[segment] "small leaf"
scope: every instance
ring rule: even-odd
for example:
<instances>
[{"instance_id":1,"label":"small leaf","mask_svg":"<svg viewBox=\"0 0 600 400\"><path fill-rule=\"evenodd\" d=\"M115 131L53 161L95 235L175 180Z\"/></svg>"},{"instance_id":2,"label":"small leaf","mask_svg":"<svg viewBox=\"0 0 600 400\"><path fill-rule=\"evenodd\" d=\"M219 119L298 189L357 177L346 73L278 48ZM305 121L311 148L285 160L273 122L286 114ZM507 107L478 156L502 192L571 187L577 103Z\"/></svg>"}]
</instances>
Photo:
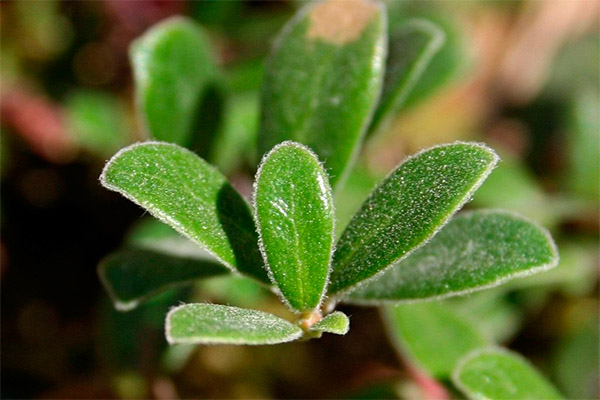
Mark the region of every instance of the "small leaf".
<instances>
[{"instance_id":1,"label":"small leaf","mask_svg":"<svg viewBox=\"0 0 600 400\"><path fill-rule=\"evenodd\" d=\"M248 204L230 185L221 173L190 151L173 144L154 142L146 142L130 146L117 153L106 165L101 176L101 182L106 188L116 191L147 210L156 217L201 246L231 269L248 275L266 283L269 282L258 248L258 239Z\"/></svg>"},{"instance_id":2,"label":"small leaf","mask_svg":"<svg viewBox=\"0 0 600 400\"><path fill-rule=\"evenodd\" d=\"M210 43L202 29L189 19L175 16L153 27L133 43L129 51L135 78L137 103L152 138L187 146L192 143L197 116L204 92L216 77L217 69L211 55Z\"/></svg>"},{"instance_id":3,"label":"small leaf","mask_svg":"<svg viewBox=\"0 0 600 400\"><path fill-rule=\"evenodd\" d=\"M121 311L128 311L133 309L145 300L169 288L199 279L225 274L229 271L209 256L204 259L185 257L178 257L147 250L135 249L115 252L104 259L98 267L98 273L103 284L110 296L116 308Z\"/></svg>"},{"instance_id":4,"label":"small leaf","mask_svg":"<svg viewBox=\"0 0 600 400\"><path fill-rule=\"evenodd\" d=\"M302 329L291 323L272 314L264 312L220 305L206 304L188 304L174 308L167 314L166 323L166 339L171 344L236 344L259 345L274 344L288 342L298 339L302 336Z\"/></svg>"},{"instance_id":5,"label":"small leaf","mask_svg":"<svg viewBox=\"0 0 600 400\"><path fill-rule=\"evenodd\" d=\"M390 337L397 342L400 353L405 353L432 376L442 379L448 378L455 367L459 359L472 350L488 345L489 343L466 319L462 318L449 306L439 303L422 303L420 304L408 304L393 306L388 306L383 309Z\"/></svg>"},{"instance_id":6,"label":"small leaf","mask_svg":"<svg viewBox=\"0 0 600 400\"><path fill-rule=\"evenodd\" d=\"M496 286L510 279L525 276L554 267L558 261L557 250L548 232L525 219L509 212L489 210L465 213L456 217L427 244L377 278L351 294L351 302L362 303L378 303L384 301L412 300L438 298L458 295L485 288Z\"/></svg>"},{"instance_id":7,"label":"small leaf","mask_svg":"<svg viewBox=\"0 0 600 400\"><path fill-rule=\"evenodd\" d=\"M259 232L261 250L272 280L278 287L285 300L293 310L301 312L310 311L318 307L323 297L329 273L334 237L334 209L331 191L326 173L315 155L305 146L291 142L284 142L276 147L264 157L256 175L255 192L256 224Z\"/></svg>"},{"instance_id":8,"label":"small leaf","mask_svg":"<svg viewBox=\"0 0 600 400\"><path fill-rule=\"evenodd\" d=\"M470 399L488 399L492 400L509 399L537 400L542 399L559 399L563 398L553 386L526 360L521 356L507 350L491 348L474 351L462 359L452 376L453 383Z\"/></svg>"},{"instance_id":9,"label":"small leaf","mask_svg":"<svg viewBox=\"0 0 600 400\"><path fill-rule=\"evenodd\" d=\"M262 93L262 109L261 128L258 140L260 155L284 140L293 140L307 145L325 162L333 185L342 179L355 156L378 99L383 79L386 38L385 9L376 3L365 0L352 0L341 2L334 0L327 0L304 8L286 26L277 40L268 62Z\"/></svg>"},{"instance_id":10,"label":"small leaf","mask_svg":"<svg viewBox=\"0 0 600 400\"><path fill-rule=\"evenodd\" d=\"M374 115L369 129L370 133L385 128L385 122L400 108L424 73L433 57L441 48L445 41L445 33L429 20L415 18L407 21L398 29L391 32L389 40L389 47L386 63L384 83L380 101Z\"/></svg>"},{"instance_id":11,"label":"small leaf","mask_svg":"<svg viewBox=\"0 0 600 400\"><path fill-rule=\"evenodd\" d=\"M315 332L330 333L340 335L345 335L349 330L349 319L343 312L337 311L326 316L317 323L310 328L310 330Z\"/></svg>"},{"instance_id":12,"label":"small leaf","mask_svg":"<svg viewBox=\"0 0 600 400\"><path fill-rule=\"evenodd\" d=\"M432 237L465 202L469 200L473 193L485 179L497 162L498 158L492 150L482 144L457 142L432 148L409 158L395 170L374 190L347 227L338 243L334 258L329 292L333 294L347 290L374 276L405 257Z\"/></svg>"}]
</instances>

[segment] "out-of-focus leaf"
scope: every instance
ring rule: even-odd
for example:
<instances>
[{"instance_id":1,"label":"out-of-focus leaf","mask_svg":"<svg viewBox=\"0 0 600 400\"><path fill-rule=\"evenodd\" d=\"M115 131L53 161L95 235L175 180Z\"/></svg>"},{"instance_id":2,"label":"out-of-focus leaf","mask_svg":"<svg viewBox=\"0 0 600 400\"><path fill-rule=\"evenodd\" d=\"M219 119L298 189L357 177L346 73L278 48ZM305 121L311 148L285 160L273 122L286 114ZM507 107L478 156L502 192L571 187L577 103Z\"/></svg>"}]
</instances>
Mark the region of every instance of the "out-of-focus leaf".
<instances>
[{"instance_id":1,"label":"out-of-focus leaf","mask_svg":"<svg viewBox=\"0 0 600 400\"><path fill-rule=\"evenodd\" d=\"M431 22L424 19L413 19L407 21L397 29L391 31L389 39L388 52L386 63L384 82L380 101L374 115L368 133L373 133L379 129L385 129L386 121L400 108L427 69L429 63L445 42L445 35L443 31Z\"/></svg>"},{"instance_id":2,"label":"out-of-focus leaf","mask_svg":"<svg viewBox=\"0 0 600 400\"><path fill-rule=\"evenodd\" d=\"M172 287L200 279L207 278L230 272L207 253L204 259L171 256L147 250L139 250L135 249L116 252L105 258L98 267L98 273L102 282L110 296L116 308L121 311L128 311L134 309L141 302L152 296Z\"/></svg>"},{"instance_id":3,"label":"out-of-focus leaf","mask_svg":"<svg viewBox=\"0 0 600 400\"><path fill-rule=\"evenodd\" d=\"M101 181L104 186L121 194L147 210L156 217L201 246L231 269L253 277L265 283L269 282L258 248L258 240L249 206L239 194L230 186L225 177L213 167L191 152L174 144L154 142L147 142L130 146L120 151L106 165L101 176Z\"/></svg>"},{"instance_id":4,"label":"out-of-focus leaf","mask_svg":"<svg viewBox=\"0 0 600 400\"><path fill-rule=\"evenodd\" d=\"M295 325L272 314L259 311L212 304L188 304L174 308L168 313L166 321L166 333L167 341L171 344L236 344L261 345L282 343L295 340L302 336L302 329Z\"/></svg>"},{"instance_id":5,"label":"out-of-focus leaf","mask_svg":"<svg viewBox=\"0 0 600 400\"><path fill-rule=\"evenodd\" d=\"M553 386L526 360L518 354L501 349L489 348L474 351L462 359L451 377L453 382L469 399L488 399L492 400L509 399L537 400L542 399L559 399L563 398Z\"/></svg>"},{"instance_id":6,"label":"out-of-focus leaf","mask_svg":"<svg viewBox=\"0 0 600 400\"><path fill-rule=\"evenodd\" d=\"M510 279L529 275L557 266L558 254L555 244L546 230L519 216L505 211L486 210L465 213L456 217L424 246L374 280L350 294L351 302L372 303L439 298L462 294L485 288L496 286Z\"/></svg>"},{"instance_id":7,"label":"out-of-focus leaf","mask_svg":"<svg viewBox=\"0 0 600 400\"><path fill-rule=\"evenodd\" d=\"M329 293L333 294L350 289L379 273L400 260L422 245L440 229L456 211L461 208L488 175L499 159L492 150L482 144L458 142L431 148L408 159L395 170L374 190L347 227L339 241L334 256Z\"/></svg>"},{"instance_id":8,"label":"out-of-focus leaf","mask_svg":"<svg viewBox=\"0 0 600 400\"><path fill-rule=\"evenodd\" d=\"M326 0L303 8L288 24L277 39L272 53L268 61L262 92L262 114L258 142L259 153L263 154L275 145L286 140L292 140L307 145L324 161L331 178L332 186L343 179L348 167L355 157L378 99L383 80L386 39L385 9L376 3L365 0L353 0L341 2L334 0Z\"/></svg>"},{"instance_id":9,"label":"out-of-focus leaf","mask_svg":"<svg viewBox=\"0 0 600 400\"><path fill-rule=\"evenodd\" d=\"M448 378L455 367L459 359L471 351L490 344L488 340L467 320L458 315L448 305L437 303L422 303L420 304L407 304L384 307L384 313L390 336L396 343L399 351L409 357L419 366L436 378L444 379Z\"/></svg>"},{"instance_id":10,"label":"out-of-focus leaf","mask_svg":"<svg viewBox=\"0 0 600 400\"><path fill-rule=\"evenodd\" d=\"M302 312L311 311L319 307L324 294L330 267L334 238L334 210L331 190L326 173L316 156L311 150L300 144L292 142L284 142L273 149L263 159L256 175L254 198L256 213L256 222L260 239L260 248L274 284L278 287L286 303L295 311Z\"/></svg>"},{"instance_id":11,"label":"out-of-focus leaf","mask_svg":"<svg viewBox=\"0 0 600 400\"><path fill-rule=\"evenodd\" d=\"M181 17L174 17L154 26L131 45L130 55L134 72L138 107L152 137L156 139L188 146L194 141L193 137L203 96L206 90L216 80L217 70L212 58L210 44L203 30L192 21Z\"/></svg>"},{"instance_id":12,"label":"out-of-focus leaf","mask_svg":"<svg viewBox=\"0 0 600 400\"><path fill-rule=\"evenodd\" d=\"M349 319L343 312L337 311L326 316L317 323L312 326L310 330L315 332L330 333L340 335L345 335L349 330Z\"/></svg>"}]
</instances>

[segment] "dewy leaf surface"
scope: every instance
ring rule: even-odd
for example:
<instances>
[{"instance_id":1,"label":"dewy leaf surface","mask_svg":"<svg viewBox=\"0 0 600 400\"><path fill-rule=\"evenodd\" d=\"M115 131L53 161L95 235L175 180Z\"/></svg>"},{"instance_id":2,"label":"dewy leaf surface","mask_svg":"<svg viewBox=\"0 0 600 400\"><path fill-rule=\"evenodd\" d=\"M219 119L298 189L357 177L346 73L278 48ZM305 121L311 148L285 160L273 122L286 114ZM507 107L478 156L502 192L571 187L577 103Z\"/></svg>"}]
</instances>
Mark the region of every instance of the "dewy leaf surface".
<instances>
[{"instance_id":1,"label":"dewy leaf surface","mask_svg":"<svg viewBox=\"0 0 600 400\"><path fill-rule=\"evenodd\" d=\"M386 23L385 10L375 2L367 0L352 0L346 1L329 0L304 7L288 24L277 39L268 62L262 93L262 107L261 128L258 142L260 155L284 140L293 140L307 145L325 162L333 186L342 178L349 165L353 161L378 99L382 85L386 43Z\"/></svg>"},{"instance_id":2,"label":"dewy leaf surface","mask_svg":"<svg viewBox=\"0 0 600 400\"><path fill-rule=\"evenodd\" d=\"M399 29L395 29L390 34L384 81L381 97L369 129L370 133L377 131L380 127L385 127L385 120L392 116L400 108L424 73L432 58L440 49L445 41L445 35L443 31L430 21L423 19L412 19L405 22Z\"/></svg>"},{"instance_id":3,"label":"dewy leaf surface","mask_svg":"<svg viewBox=\"0 0 600 400\"><path fill-rule=\"evenodd\" d=\"M374 280L352 293L349 300L358 303L374 303L385 301L415 300L445 297L466 293L475 290L495 286L510 279L525 276L554 267L559 260L556 247L547 231L519 216L505 211L490 210L469 212L456 217L424 246Z\"/></svg>"},{"instance_id":4,"label":"dewy leaf surface","mask_svg":"<svg viewBox=\"0 0 600 400\"><path fill-rule=\"evenodd\" d=\"M174 286L186 283L194 280L211 277L228 273L228 270L211 257L203 259L188 257L179 257L148 250L138 249L130 249L116 252L103 259L98 268L98 273L102 282L110 296L116 308L121 311L127 311L135 308L142 302L150 297Z\"/></svg>"},{"instance_id":5,"label":"dewy leaf surface","mask_svg":"<svg viewBox=\"0 0 600 400\"><path fill-rule=\"evenodd\" d=\"M249 206L245 201L230 185L224 176L213 167L191 152L174 144L154 142L147 142L130 146L117 153L106 165L101 176L101 181L104 186L121 194L147 210L153 215L204 248L231 269L246 274L268 284L269 282L258 248L258 240Z\"/></svg>"},{"instance_id":6,"label":"dewy leaf surface","mask_svg":"<svg viewBox=\"0 0 600 400\"><path fill-rule=\"evenodd\" d=\"M461 208L488 175L499 159L492 150L482 144L457 142L432 148L409 158L388 176L371 194L351 221L339 241L334 256L329 293L335 294L341 291L346 291L377 274L401 259L423 244L439 230L457 210Z\"/></svg>"},{"instance_id":7,"label":"dewy leaf surface","mask_svg":"<svg viewBox=\"0 0 600 400\"><path fill-rule=\"evenodd\" d=\"M486 346L490 344L479 331L474 328L469 321L456 314L452 308L447 305L435 302L414 304L405 304L393 306L388 306L382 309L390 336L397 343L399 352L409 357L418 365L434 377L441 379L447 379L451 374L460 358L473 350Z\"/></svg>"},{"instance_id":8,"label":"dewy leaf surface","mask_svg":"<svg viewBox=\"0 0 600 400\"><path fill-rule=\"evenodd\" d=\"M302 336L301 328L272 314L259 311L212 304L188 304L172 309L168 314L166 320L166 338L170 344L235 344L258 345L274 344L288 342L295 340Z\"/></svg>"},{"instance_id":9,"label":"dewy leaf surface","mask_svg":"<svg viewBox=\"0 0 600 400\"><path fill-rule=\"evenodd\" d=\"M454 372L452 378L453 383L470 399L488 399L492 400L503 399L525 400L556 399L563 398L553 386L526 360L521 356L507 350L492 348L481 349L471 353L464 358Z\"/></svg>"},{"instance_id":10,"label":"dewy leaf surface","mask_svg":"<svg viewBox=\"0 0 600 400\"><path fill-rule=\"evenodd\" d=\"M136 86L137 105L151 136L156 139L175 143L186 146L191 145L194 126L198 117L199 109L204 92L216 77L217 69L211 55L210 43L202 29L190 20L180 17L176 17L167 20L153 27L131 45L130 54Z\"/></svg>"},{"instance_id":11,"label":"dewy leaf surface","mask_svg":"<svg viewBox=\"0 0 600 400\"><path fill-rule=\"evenodd\" d=\"M345 335L349 330L349 319L343 312L337 311L326 316L317 323L311 327L311 331L336 334L339 335Z\"/></svg>"},{"instance_id":12,"label":"dewy leaf surface","mask_svg":"<svg viewBox=\"0 0 600 400\"><path fill-rule=\"evenodd\" d=\"M255 201L256 223L260 237L260 245L265 262L269 269L272 280L278 287L283 297L293 310L301 312L310 311L318 307L324 294L330 267L334 236L334 210L332 196L327 175L314 153L304 146L294 142L284 142L266 155L259 168L256 177L254 201Z\"/></svg>"}]
</instances>

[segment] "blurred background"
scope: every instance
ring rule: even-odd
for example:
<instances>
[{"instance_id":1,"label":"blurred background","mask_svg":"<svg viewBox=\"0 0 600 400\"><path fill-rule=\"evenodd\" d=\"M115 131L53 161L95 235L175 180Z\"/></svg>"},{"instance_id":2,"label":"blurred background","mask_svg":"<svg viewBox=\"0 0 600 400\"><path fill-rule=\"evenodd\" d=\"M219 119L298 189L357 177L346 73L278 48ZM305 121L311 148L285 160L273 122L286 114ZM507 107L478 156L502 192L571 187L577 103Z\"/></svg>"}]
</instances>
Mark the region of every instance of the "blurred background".
<instances>
[{"instance_id":1,"label":"blurred background","mask_svg":"<svg viewBox=\"0 0 600 400\"><path fill-rule=\"evenodd\" d=\"M221 87L204 102L215 122L204 129L216 138L215 163L247 194L253 171L253 145L257 127L259 94L264 62L273 38L303 1L57 1L1 1L0 149L1 217L1 385L3 398L165 398L186 397L227 398L416 398L421 395L405 363L389 343L375 309L342 307L351 317L352 329L347 336L269 347L166 347L162 327L166 310L177 302L200 299L285 313L278 301L250 282L221 277L190 288L170 291L132 313L115 312L95 272L99 260L122 245L134 227L145 221L143 210L99 186L98 177L105 161L121 147L147 137L135 109L133 79L128 56L129 43L154 24L173 15L186 15L199 23L209 35L214 59L221 70ZM355 170L336 202L343 225L373 185L408 154L438 143L460 140L484 141L499 151L503 161L467 207L507 208L519 212L550 229L559 247L561 262L557 269L504 287L448 301L455 309L479 323L500 343L519 351L535 363L570 398L598 398L598 309L600 153L600 1L502 1L389 1L390 30L409 16L424 16L442 26L448 37L444 48L436 55L414 93L385 131L369 138Z\"/></svg>"}]
</instances>

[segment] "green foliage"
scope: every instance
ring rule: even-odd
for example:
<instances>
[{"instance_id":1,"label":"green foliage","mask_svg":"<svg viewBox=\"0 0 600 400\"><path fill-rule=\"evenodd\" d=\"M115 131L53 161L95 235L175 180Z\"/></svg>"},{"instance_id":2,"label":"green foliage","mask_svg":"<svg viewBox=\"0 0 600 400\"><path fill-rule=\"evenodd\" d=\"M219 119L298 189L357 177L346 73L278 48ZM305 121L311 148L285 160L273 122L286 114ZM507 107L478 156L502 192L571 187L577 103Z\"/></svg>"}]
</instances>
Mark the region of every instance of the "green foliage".
<instances>
[{"instance_id":1,"label":"green foliage","mask_svg":"<svg viewBox=\"0 0 600 400\"><path fill-rule=\"evenodd\" d=\"M331 333L339 335L345 335L349 330L349 326L350 324L349 319L343 312L337 311L328 315L315 324L311 327L311 331L326 333Z\"/></svg>"},{"instance_id":2,"label":"green foliage","mask_svg":"<svg viewBox=\"0 0 600 400\"><path fill-rule=\"evenodd\" d=\"M469 399L527 399L531 400L544 399L559 399L563 398L552 385L547 382L525 359L514 353L501 349L489 348L474 351L461 360L452 377L453 382Z\"/></svg>"},{"instance_id":3,"label":"green foliage","mask_svg":"<svg viewBox=\"0 0 600 400\"><path fill-rule=\"evenodd\" d=\"M311 311L320 306L329 273L334 236L334 213L332 195L328 182L327 175L316 156L304 146L291 142L284 142L273 149L263 159L256 175L255 195L256 222L260 237L261 251L272 280L279 289L283 297L293 310L300 312Z\"/></svg>"}]
</instances>

